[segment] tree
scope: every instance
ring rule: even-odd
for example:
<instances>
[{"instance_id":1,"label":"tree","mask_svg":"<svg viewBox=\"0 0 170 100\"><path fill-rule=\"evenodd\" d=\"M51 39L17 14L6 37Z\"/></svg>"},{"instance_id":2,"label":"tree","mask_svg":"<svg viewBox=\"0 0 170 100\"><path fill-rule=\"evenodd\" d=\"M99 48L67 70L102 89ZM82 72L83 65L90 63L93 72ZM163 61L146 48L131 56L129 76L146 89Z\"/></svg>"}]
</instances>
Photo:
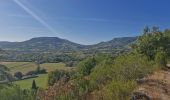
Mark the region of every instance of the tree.
<instances>
[{"instance_id":1,"label":"tree","mask_svg":"<svg viewBox=\"0 0 170 100\"><path fill-rule=\"evenodd\" d=\"M155 60L158 64L162 66L166 66L166 61L170 55L170 31L167 30L163 32L159 31L158 32L158 27L155 27L154 25L152 32L151 32L148 34L144 34L138 38L138 40L132 47L133 49L136 53L144 55L148 57L148 59L153 60Z\"/></svg>"},{"instance_id":2,"label":"tree","mask_svg":"<svg viewBox=\"0 0 170 100\"><path fill-rule=\"evenodd\" d=\"M89 75L94 67L96 66L96 61L94 57L87 59L79 64L79 73L84 76Z\"/></svg>"},{"instance_id":3,"label":"tree","mask_svg":"<svg viewBox=\"0 0 170 100\"><path fill-rule=\"evenodd\" d=\"M41 67L39 66L37 66L36 71L37 74L40 73Z\"/></svg>"},{"instance_id":4,"label":"tree","mask_svg":"<svg viewBox=\"0 0 170 100\"><path fill-rule=\"evenodd\" d=\"M7 66L1 65L0 66L0 81L1 83L5 82L9 82L13 80L13 78L11 74L9 72L9 68L5 67Z\"/></svg>"},{"instance_id":5,"label":"tree","mask_svg":"<svg viewBox=\"0 0 170 100\"><path fill-rule=\"evenodd\" d=\"M152 32L155 33L159 31L159 27L155 26L152 27Z\"/></svg>"},{"instance_id":6,"label":"tree","mask_svg":"<svg viewBox=\"0 0 170 100\"><path fill-rule=\"evenodd\" d=\"M148 26L145 26L143 32L145 33L143 34L148 34L150 30Z\"/></svg>"},{"instance_id":7,"label":"tree","mask_svg":"<svg viewBox=\"0 0 170 100\"><path fill-rule=\"evenodd\" d=\"M16 78L20 80L20 78L21 80L23 76L22 72L16 72L14 75Z\"/></svg>"},{"instance_id":8,"label":"tree","mask_svg":"<svg viewBox=\"0 0 170 100\"><path fill-rule=\"evenodd\" d=\"M33 80L32 85L32 89L34 90L38 89L37 88L35 80Z\"/></svg>"},{"instance_id":9,"label":"tree","mask_svg":"<svg viewBox=\"0 0 170 100\"><path fill-rule=\"evenodd\" d=\"M150 60L154 60L157 53L160 49L166 53L167 54L168 54L170 47L169 45L170 41L169 42L170 37L166 36L165 32L159 32L157 27L153 27L153 31L152 32L148 34L144 34L138 38L138 40L132 48L135 50L133 51L139 52L137 53L142 54L148 56L148 57ZM153 34L156 32L158 34Z\"/></svg>"}]
</instances>

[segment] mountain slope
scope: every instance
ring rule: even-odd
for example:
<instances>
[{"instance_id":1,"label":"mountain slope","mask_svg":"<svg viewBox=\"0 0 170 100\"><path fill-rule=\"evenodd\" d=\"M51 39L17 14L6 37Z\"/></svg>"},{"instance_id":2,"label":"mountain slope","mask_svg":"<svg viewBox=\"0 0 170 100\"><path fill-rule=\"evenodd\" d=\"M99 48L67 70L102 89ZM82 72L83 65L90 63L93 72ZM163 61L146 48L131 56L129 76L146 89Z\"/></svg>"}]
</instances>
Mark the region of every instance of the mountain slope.
<instances>
[{"instance_id":1,"label":"mountain slope","mask_svg":"<svg viewBox=\"0 0 170 100\"><path fill-rule=\"evenodd\" d=\"M83 45L79 44L63 39L56 37L39 37L37 38L33 38L29 40L21 42L0 42L0 48L4 49L5 50L25 52L69 52L84 51L89 52L93 51L106 52L112 51L114 49L121 49L126 47L131 43L132 43L138 38L136 37L128 37L116 38L110 41L106 42L102 42L97 44L91 45Z\"/></svg>"},{"instance_id":2,"label":"mountain slope","mask_svg":"<svg viewBox=\"0 0 170 100\"><path fill-rule=\"evenodd\" d=\"M136 41L137 39L137 37L123 37L119 38L115 38L111 40L106 42L102 42L95 45L93 45L89 48L94 50L95 49L99 51L103 51L107 52L112 51L113 52L117 50L119 51L120 50L127 49L129 44L130 44Z\"/></svg>"},{"instance_id":3,"label":"mountain slope","mask_svg":"<svg viewBox=\"0 0 170 100\"><path fill-rule=\"evenodd\" d=\"M77 51L79 47L80 49L82 45L74 43L64 39L62 39L55 37L39 37L37 38L33 38L29 40L21 42L0 42L0 48L2 48L6 50L14 50L18 51L33 52L41 52L56 51Z\"/></svg>"}]
</instances>

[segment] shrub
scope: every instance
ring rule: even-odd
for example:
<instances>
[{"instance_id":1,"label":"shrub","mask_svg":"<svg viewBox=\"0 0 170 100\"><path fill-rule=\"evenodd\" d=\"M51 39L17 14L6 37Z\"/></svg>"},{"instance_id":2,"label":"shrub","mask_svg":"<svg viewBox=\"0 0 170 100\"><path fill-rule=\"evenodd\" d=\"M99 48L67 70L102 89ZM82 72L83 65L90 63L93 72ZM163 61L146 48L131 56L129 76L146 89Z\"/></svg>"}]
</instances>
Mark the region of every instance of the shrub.
<instances>
[{"instance_id":1,"label":"shrub","mask_svg":"<svg viewBox=\"0 0 170 100\"><path fill-rule=\"evenodd\" d=\"M155 59L155 61L159 67L160 66L165 67L167 63L167 60L166 53L162 51L158 52L157 53Z\"/></svg>"},{"instance_id":2,"label":"shrub","mask_svg":"<svg viewBox=\"0 0 170 100\"><path fill-rule=\"evenodd\" d=\"M22 72L16 72L14 75L16 78L20 80L20 78L21 80L23 76Z\"/></svg>"},{"instance_id":3,"label":"shrub","mask_svg":"<svg viewBox=\"0 0 170 100\"><path fill-rule=\"evenodd\" d=\"M60 80L60 79L64 77L69 78L70 78L70 72L63 70L55 70L54 72L50 72L48 75L48 85L52 85L56 82Z\"/></svg>"},{"instance_id":4,"label":"shrub","mask_svg":"<svg viewBox=\"0 0 170 100\"><path fill-rule=\"evenodd\" d=\"M129 98L132 92L136 87L137 85L135 81L112 81L111 83L106 86L106 88L104 88L102 92L104 96L104 100L130 100L130 98Z\"/></svg>"},{"instance_id":5,"label":"shrub","mask_svg":"<svg viewBox=\"0 0 170 100\"><path fill-rule=\"evenodd\" d=\"M95 58L90 58L88 59L87 59L79 64L78 67L79 65L79 74L85 76L90 74L92 70L95 66L96 65L96 61Z\"/></svg>"},{"instance_id":6,"label":"shrub","mask_svg":"<svg viewBox=\"0 0 170 100\"><path fill-rule=\"evenodd\" d=\"M32 88L33 90L37 90L37 87L34 79L32 83Z\"/></svg>"},{"instance_id":7,"label":"shrub","mask_svg":"<svg viewBox=\"0 0 170 100\"><path fill-rule=\"evenodd\" d=\"M34 100L33 97L33 96L30 90L21 90L19 86L11 85L8 85L4 86L4 87L0 89L0 100Z\"/></svg>"},{"instance_id":8,"label":"shrub","mask_svg":"<svg viewBox=\"0 0 170 100\"><path fill-rule=\"evenodd\" d=\"M47 73L46 69L40 69L38 74L46 74Z\"/></svg>"}]
</instances>

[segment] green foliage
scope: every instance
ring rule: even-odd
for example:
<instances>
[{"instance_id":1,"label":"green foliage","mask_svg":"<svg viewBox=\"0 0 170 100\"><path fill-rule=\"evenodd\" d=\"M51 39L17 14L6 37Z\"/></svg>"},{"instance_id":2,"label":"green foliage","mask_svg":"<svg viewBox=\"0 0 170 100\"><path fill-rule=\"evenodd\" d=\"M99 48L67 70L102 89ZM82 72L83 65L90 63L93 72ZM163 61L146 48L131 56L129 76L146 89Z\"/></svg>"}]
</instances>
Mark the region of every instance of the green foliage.
<instances>
[{"instance_id":1,"label":"green foliage","mask_svg":"<svg viewBox=\"0 0 170 100\"><path fill-rule=\"evenodd\" d=\"M94 57L87 59L86 60L81 62L78 66L79 66L79 74L85 76L90 74L92 70L95 66L96 65L96 61Z\"/></svg>"},{"instance_id":2,"label":"green foliage","mask_svg":"<svg viewBox=\"0 0 170 100\"><path fill-rule=\"evenodd\" d=\"M120 81L120 80L124 81L128 81L132 80L132 81L137 79L142 78L153 71L154 70L158 68L156 66L152 66L155 64L152 62L148 61L147 57L135 54L129 54L127 55L123 55L118 57L113 60L113 58L108 57L108 58L102 61L101 62L101 63L96 66L93 71L90 75L90 79L91 87L93 87L93 89L100 89L102 85L106 85L107 84L111 81L113 80L116 81Z\"/></svg>"},{"instance_id":3,"label":"green foliage","mask_svg":"<svg viewBox=\"0 0 170 100\"><path fill-rule=\"evenodd\" d=\"M14 76L18 79L22 79L23 75L22 72L17 72L13 74L15 75Z\"/></svg>"},{"instance_id":4,"label":"green foliage","mask_svg":"<svg viewBox=\"0 0 170 100\"><path fill-rule=\"evenodd\" d=\"M90 80L91 86L91 88L100 87L101 84L104 84L111 80L112 78L113 71L112 70L113 63L114 61L112 57L107 57L105 58L101 60L100 59L100 64L99 62L93 70L93 71L89 76L89 77L91 81Z\"/></svg>"},{"instance_id":5,"label":"green foliage","mask_svg":"<svg viewBox=\"0 0 170 100\"><path fill-rule=\"evenodd\" d=\"M37 90L37 87L34 79L32 83L32 88L33 90Z\"/></svg>"},{"instance_id":6,"label":"green foliage","mask_svg":"<svg viewBox=\"0 0 170 100\"><path fill-rule=\"evenodd\" d=\"M164 51L160 51L159 53L158 51L155 57L155 61L159 67L160 66L165 67L167 63L167 56L165 52Z\"/></svg>"},{"instance_id":7,"label":"green foliage","mask_svg":"<svg viewBox=\"0 0 170 100\"><path fill-rule=\"evenodd\" d=\"M169 47L170 39L170 31L168 30L167 30L163 32L158 31L158 28L157 27L153 27L153 30L151 32L147 32L147 35L146 33L139 37L137 43L132 46L132 47L134 50L135 51L140 54L142 54L146 56L151 60L153 60L157 59L156 56L158 57L158 60L160 56L164 56L165 55L170 56L170 45ZM160 51L165 53L163 55L159 55L163 53L159 53Z\"/></svg>"},{"instance_id":8,"label":"green foliage","mask_svg":"<svg viewBox=\"0 0 170 100\"><path fill-rule=\"evenodd\" d=\"M36 73L39 73L41 69L40 65L38 65L36 69Z\"/></svg>"},{"instance_id":9,"label":"green foliage","mask_svg":"<svg viewBox=\"0 0 170 100\"><path fill-rule=\"evenodd\" d=\"M107 100L127 100L131 99L128 97L130 96L132 91L136 88L137 85L135 81L112 81L111 83L106 86L102 92L104 95L104 99Z\"/></svg>"},{"instance_id":10,"label":"green foliage","mask_svg":"<svg viewBox=\"0 0 170 100\"><path fill-rule=\"evenodd\" d=\"M48 76L48 85L52 85L56 82L60 80L60 79L64 77L68 77L68 79L71 75L70 76L71 73L67 71L63 70L56 70L54 71L49 73Z\"/></svg>"},{"instance_id":11,"label":"green foliage","mask_svg":"<svg viewBox=\"0 0 170 100\"><path fill-rule=\"evenodd\" d=\"M40 65L38 66L37 67L35 71L34 70L35 74L46 74L47 73L46 69L40 67Z\"/></svg>"},{"instance_id":12,"label":"green foliage","mask_svg":"<svg viewBox=\"0 0 170 100\"><path fill-rule=\"evenodd\" d=\"M0 100L33 100L33 97L31 91L27 90L22 90L17 86L11 85L8 85L4 86L4 87L0 89Z\"/></svg>"},{"instance_id":13,"label":"green foliage","mask_svg":"<svg viewBox=\"0 0 170 100\"><path fill-rule=\"evenodd\" d=\"M79 100L80 99L85 99L87 95L89 92L89 80L82 78L81 79L77 79L73 82L74 86L74 87L71 92L73 93L71 94L70 95L75 99L73 100L77 99Z\"/></svg>"},{"instance_id":14,"label":"green foliage","mask_svg":"<svg viewBox=\"0 0 170 100\"><path fill-rule=\"evenodd\" d=\"M74 77L73 79L69 79L73 87L70 92L64 92L57 96L57 98L62 97L62 98L66 97L62 100L67 100L66 98L73 98L69 100L78 100L82 99L84 100L88 100L90 96L94 96L96 100L102 99L105 100L128 100L131 93L136 87L137 85L136 80L144 77L150 73L157 69L157 66L154 66L154 62L149 61L147 57L143 55L131 53L131 54L122 55L115 58L112 57L107 55L103 55L95 56L92 58L87 59L81 62L78 67L78 74L84 72L89 72L88 74L84 74L83 73L81 77ZM86 69L88 69L89 67L90 71ZM95 64L93 63L95 60ZM61 79L57 80L60 81L60 80Z\"/></svg>"},{"instance_id":15,"label":"green foliage","mask_svg":"<svg viewBox=\"0 0 170 100\"><path fill-rule=\"evenodd\" d=\"M40 88L46 89L47 88L47 84L48 74L42 74L38 75L38 77L27 79L16 81L12 84L16 84L16 85L20 86L21 89L31 89L32 83L34 79L36 82L36 86Z\"/></svg>"},{"instance_id":16,"label":"green foliage","mask_svg":"<svg viewBox=\"0 0 170 100\"><path fill-rule=\"evenodd\" d=\"M127 55L120 56L115 59L113 70L117 69L116 70L116 73L114 70L114 74L115 73L118 75L120 75L115 79L120 80L135 80L141 78L142 78L149 73L150 73L157 68L154 66L154 62L149 61L147 57L142 55L136 54L129 54Z\"/></svg>"},{"instance_id":17,"label":"green foliage","mask_svg":"<svg viewBox=\"0 0 170 100\"><path fill-rule=\"evenodd\" d=\"M6 84L7 83L13 80L13 78L11 74L9 72L9 68L5 67L7 66L1 65L0 66L0 82L6 80L7 80Z\"/></svg>"}]
</instances>

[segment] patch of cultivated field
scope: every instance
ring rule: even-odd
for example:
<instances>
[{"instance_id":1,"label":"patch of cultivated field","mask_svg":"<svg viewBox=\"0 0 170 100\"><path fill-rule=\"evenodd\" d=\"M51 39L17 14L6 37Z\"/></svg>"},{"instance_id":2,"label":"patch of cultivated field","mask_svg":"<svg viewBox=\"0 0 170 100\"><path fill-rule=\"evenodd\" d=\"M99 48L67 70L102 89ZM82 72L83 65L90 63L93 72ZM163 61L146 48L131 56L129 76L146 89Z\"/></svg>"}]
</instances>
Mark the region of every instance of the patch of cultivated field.
<instances>
[{"instance_id":1,"label":"patch of cultivated field","mask_svg":"<svg viewBox=\"0 0 170 100\"><path fill-rule=\"evenodd\" d=\"M65 64L63 63L43 63L45 64L41 64L41 67L45 69L49 72L53 71L57 69L60 70L68 70L73 68L69 67L65 67Z\"/></svg>"},{"instance_id":2,"label":"patch of cultivated field","mask_svg":"<svg viewBox=\"0 0 170 100\"><path fill-rule=\"evenodd\" d=\"M10 69L11 73L14 74L14 73L19 71L23 73L24 74L25 74L30 71L36 70L37 66L35 63L31 62L0 62L0 64L2 64L6 66ZM43 68L47 70L47 72L53 71L57 69L59 69L60 71L60 69L64 70L71 69L69 67L65 67L65 64L63 63L45 63L40 65L42 69Z\"/></svg>"},{"instance_id":3,"label":"patch of cultivated field","mask_svg":"<svg viewBox=\"0 0 170 100\"><path fill-rule=\"evenodd\" d=\"M44 89L47 88L47 84L48 74L43 74L39 75L39 77L28 79L17 81L16 81L13 83L18 85L23 89L31 89L33 80L35 80L37 87L44 88Z\"/></svg>"}]
</instances>

